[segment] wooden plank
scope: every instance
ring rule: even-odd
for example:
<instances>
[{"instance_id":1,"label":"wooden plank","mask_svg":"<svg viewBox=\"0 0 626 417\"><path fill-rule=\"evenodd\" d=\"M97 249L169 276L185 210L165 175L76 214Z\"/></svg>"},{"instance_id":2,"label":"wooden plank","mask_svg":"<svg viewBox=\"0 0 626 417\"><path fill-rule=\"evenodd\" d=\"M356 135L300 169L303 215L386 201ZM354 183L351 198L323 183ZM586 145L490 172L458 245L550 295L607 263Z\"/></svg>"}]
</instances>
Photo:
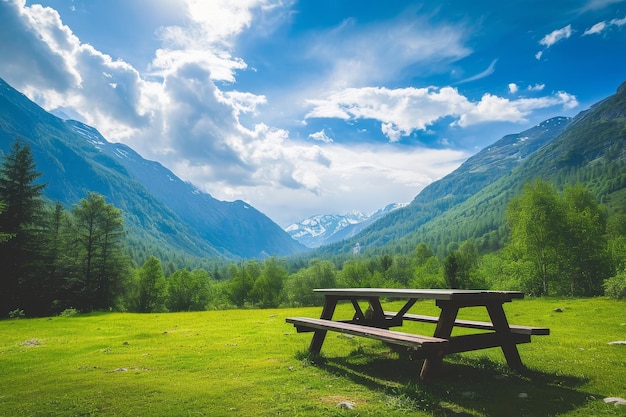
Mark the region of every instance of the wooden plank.
<instances>
[{"instance_id":1,"label":"wooden plank","mask_svg":"<svg viewBox=\"0 0 626 417\"><path fill-rule=\"evenodd\" d=\"M513 299L522 299L525 293L518 291L501 291L479 290L430 289L407 289L385 288L328 288L326 289L314 289L313 292L339 297L346 300L354 298L365 298L372 297L395 298L422 299L447 300L467 300L470 302L477 302L481 303L485 300L500 301L507 302Z\"/></svg>"},{"instance_id":2,"label":"wooden plank","mask_svg":"<svg viewBox=\"0 0 626 417\"><path fill-rule=\"evenodd\" d=\"M448 354L465 352L489 348L501 347L503 343L503 336L493 333L489 333L454 336L449 339L450 343L446 352ZM522 334L511 334L509 341L515 344L530 343L530 335Z\"/></svg>"},{"instance_id":3,"label":"wooden plank","mask_svg":"<svg viewBox=\"0 0 626 417\"><path fill-rule=\"evenodd\" d=\"M518 325L510 325L511 332L516 334L539 335L550 335L550 329L538 327ZM458 319L455 322L455 327L460 327L484 330L494 330L494 325L490 322L475 321ZM404 320L429 323L435 324L438 323L439 317L413 314L405 314L403 317ZM394 317L398 313L392 312L385 312L385 317Z\"/></svg>"},{"instance_id":4,"label":"wooden plank","mask_svg":"<svg viewBox=\"0 0 626 417\"><path fill-rule=\"evenodd\" d=\"M312 328L324 331L335 331L348 334L375 339L388 343L400 345L413 348L432 349L442 351L449 340L444 339L400 332L343 322L328 320L303 317L291 317L286 319L286 322L293 324L297 328Z\"/></svg>"}]
</instances>

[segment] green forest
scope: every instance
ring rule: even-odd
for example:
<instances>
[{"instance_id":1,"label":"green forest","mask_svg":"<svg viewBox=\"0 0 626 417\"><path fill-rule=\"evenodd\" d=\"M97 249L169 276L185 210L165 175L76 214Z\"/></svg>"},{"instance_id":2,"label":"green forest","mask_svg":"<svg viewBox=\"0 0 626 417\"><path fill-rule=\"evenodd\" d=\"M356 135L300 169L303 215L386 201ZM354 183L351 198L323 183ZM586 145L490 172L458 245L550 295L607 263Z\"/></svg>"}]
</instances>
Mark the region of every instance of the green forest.
<instances>
[{"instance_id":1,"label":"green forest","mask_svg":"<svg viewBox=\"0 0 626 417\"><path fill-rule=\"evenodd\" d=\"M460 242L449 239L433 248L424 242L415 243L408 252L383 247L372 253L319 258L302 255L285 258L273 257L235 261L220 258L206 260L184 259L153 246L129 240L122 211L107 202L103 196L89 191L70 208L43 199L43 185L29 146L17 140L0 165L0 263L4 266L0 282L0 317L46 316L71 311L121 311L152 312L315 305L323 302L310 290L325 287L393 287L521 290L532 296L566 296L585 297L605 294L617 298L626 297L626 214L615 210L611 213L594 196L593 192L579 184L562 187L537 179L527 182L506 206L505 225L487 245L480 232Z\"/></svg>"}]
</instances>

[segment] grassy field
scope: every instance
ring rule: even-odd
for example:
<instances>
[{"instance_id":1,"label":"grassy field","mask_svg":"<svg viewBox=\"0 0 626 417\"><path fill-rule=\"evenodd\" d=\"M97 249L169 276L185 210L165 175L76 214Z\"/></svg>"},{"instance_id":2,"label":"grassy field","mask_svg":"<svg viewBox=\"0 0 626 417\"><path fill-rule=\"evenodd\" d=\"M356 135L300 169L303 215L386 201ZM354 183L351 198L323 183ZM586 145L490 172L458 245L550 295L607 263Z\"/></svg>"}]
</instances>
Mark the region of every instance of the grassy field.
<instances>
[{"instance_id":1,"label":"grassy field","mask_svg":"<svg viewBox=\"0 0 626 417\"><path fill-rule=\"evenodd\" d=\"M193 313L144 314L108 313L0 321L0 416L336 416L554 416L626 416L626 408L604 403L604 397L626 397L626 345L608 345L612 341L626 340L626 303L597 297L593 299L526 299L505 305L511 323L551 327L551 336L535 336L530 344L520 345L520 353L529 370L520 374L508 370L498 348L446 357L441 376L427 385L416 383L419 363L400 357L378 342L329 333L320 358L311 360L305 353L312 334L298 334L284 319L289 316L319 316L320 308L221 311ZM435 303L423 301L411 310L436 315ZM432 333L432 325L410 323L415 332ZM461 318L486 319L482 310L470 311ZM352 306L340 305L337 314L349 314ZM387 303L385 309L397 309L399 304ZM340 403L354 404L354 409L341 408Z\"/></svg>"}]
</instances>

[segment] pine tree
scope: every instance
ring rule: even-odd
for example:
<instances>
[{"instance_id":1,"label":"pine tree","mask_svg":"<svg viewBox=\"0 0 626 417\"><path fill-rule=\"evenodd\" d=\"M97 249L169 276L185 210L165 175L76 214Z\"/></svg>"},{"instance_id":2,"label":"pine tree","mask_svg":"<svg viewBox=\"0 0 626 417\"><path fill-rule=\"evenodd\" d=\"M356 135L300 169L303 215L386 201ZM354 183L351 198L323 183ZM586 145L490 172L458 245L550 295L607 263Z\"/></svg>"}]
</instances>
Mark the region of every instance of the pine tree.
<instances>
[{"instance_id":1,"label":"pine tree","mask_svg":"<svg viewBox=\"0 0 626 417\"><path fill-rule=\"evenodd\" d=\"M30 310L38 309L35 301L38 275L38 263L40 259L40 239L43 204L42 194L45 184L35 184L41 173L37 172L30 147L16 140L0 168L0 200L5 205L0 215L0 233L11 238L0 240L0 264L3 270L0 280L0 316L10 311L18 308L24 309L28 315Z\"/></svg>"}]
</instances>

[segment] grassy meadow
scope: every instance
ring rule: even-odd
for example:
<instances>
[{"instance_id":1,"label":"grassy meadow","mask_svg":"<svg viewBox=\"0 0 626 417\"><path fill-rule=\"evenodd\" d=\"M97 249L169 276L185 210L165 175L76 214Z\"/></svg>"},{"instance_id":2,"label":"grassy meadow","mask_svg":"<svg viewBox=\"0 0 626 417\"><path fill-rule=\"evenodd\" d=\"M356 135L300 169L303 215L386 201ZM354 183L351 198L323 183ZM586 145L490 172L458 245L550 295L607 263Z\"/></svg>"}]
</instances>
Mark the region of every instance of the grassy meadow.
<instances>
[{"instance_id":1,"label":"grassy meadow","mask_svg":"<svg viewBox=\"0 0 626 417\"><path fill-rule=\"evenodd\" d=\"M527 299L505 304L510 323L551 327L551 336L534 336L532 343L518 346L528 370L522 373L509 371L498 348L445 357L441 376L426 385L416 382L420 366L376 341L329 333L320 358L310 358L306 353L311 333L298 334L285 321L286 316L319 316L320 308L246 310L153 314L105 313L34 319L0 320L0 416L406 416L626 416L626 408L604 403L604 397L626 397L626 345L608 345L613 341L626 340L626 302L604 299ZM434 328L429 324L407 323L404 329L430 335ZM438 314L433 301L421 301L411 311ZM484 311L468 308L460 318L486 319ZM353 307L340 304L336 315L349 315ZM384 304L385 309L398 309L399 302Z\"/></svg>"}]
</instances>

